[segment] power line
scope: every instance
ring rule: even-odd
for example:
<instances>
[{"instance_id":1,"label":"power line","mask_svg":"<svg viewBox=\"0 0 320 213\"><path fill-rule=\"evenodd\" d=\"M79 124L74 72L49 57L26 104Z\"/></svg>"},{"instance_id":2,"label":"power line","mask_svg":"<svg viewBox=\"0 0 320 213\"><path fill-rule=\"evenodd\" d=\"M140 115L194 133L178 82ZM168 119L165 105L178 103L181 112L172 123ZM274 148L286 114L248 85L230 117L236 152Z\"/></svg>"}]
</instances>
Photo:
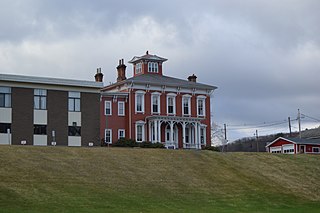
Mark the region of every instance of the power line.
<instances>
[{"instance_id":1,"label":"power line","mask_svg":"<svg viewBox=\"0 0 320 213\"><path fill-rule=\"evenodd\" d=\"M276 123L284 121L285 120L280 120L282 121L274 121L268 122L264 122L249 124L243 123L245 124L228 124L229 127L237 127L252 126L258 126L272 123Z\"/></svg>"},{"instance_id":2,"label":"power line","mask_svg":"<svg viewBox=\"0 0 320 213\"><path fill-rule=\"evenodd\" d=\"M274 123L266 123L262 125L258 125L254 126L255 125L249 126L237 127L229 128L229 130L243 130L247 129L262 128L270 127L274 126L278 126L284 124L288 123L287 122L287 120L283 121ZM228 126L230 126L229 124Z\"/></svg>"},{"instance_id":3,"label":"power line","mask_svg":"<svg viewBox=\"0 0 320 213\"><path fill-rule=\"evenodd\" d=\"M320 119L304 114L303 114L298 111L298 115L296 119L290 119L290 118L278 121L266 122L255 123L247 124L223 124L224 128L221 129L222 132L226 133L227 128L228 126L228 131L235 131L242 132L242 134L246 134L245 132L255 131L257 135L257 130L259 130L260 134L265 132L272 132L281 130L286 131L288 128L288 123L289 125L289 132L291 132L291 128L296 130L297 129L301 129L296 125L300 124L292 124L293 121L305 120L305 122L320 122ZM240 131L242 130L248 130L246 131Z\"/></svg>"},{"instance_id":4,"label":"power line","mask_svg":"<svg viewBox=\"0 0 320 213\"><path fill-rule=\"evenodd\" d=\"M300 114L303 116L316 121L319 122L320 122L320 119L315 118L304 114Z\"/></svg>"}]
</instances>

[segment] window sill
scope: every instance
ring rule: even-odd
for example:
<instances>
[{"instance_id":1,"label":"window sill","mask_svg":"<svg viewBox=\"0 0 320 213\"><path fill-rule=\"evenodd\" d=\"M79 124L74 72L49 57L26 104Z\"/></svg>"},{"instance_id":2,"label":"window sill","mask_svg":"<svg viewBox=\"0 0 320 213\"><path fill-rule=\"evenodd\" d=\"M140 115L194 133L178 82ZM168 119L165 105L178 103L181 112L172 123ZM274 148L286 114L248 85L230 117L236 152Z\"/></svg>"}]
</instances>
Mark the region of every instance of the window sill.
<instances>
[{"instance_id":1,"label":"window sill","mask_svg":"<svg viewBox=\"0 0 320 213\"><path fill-rule=\"evenodd\" d=\"M135 112L135 114L144 114L144 112Z\"/></svg>"},{"instance_id":2,"label":"window sill","mask_svg":"<svg viewBox=\"0 0 320 213\"><path fill-rule=\"evenodd\" d=\"M176 114L168 113L167 112L167 116L176 116Z\"/></svg>"}]
</instances>

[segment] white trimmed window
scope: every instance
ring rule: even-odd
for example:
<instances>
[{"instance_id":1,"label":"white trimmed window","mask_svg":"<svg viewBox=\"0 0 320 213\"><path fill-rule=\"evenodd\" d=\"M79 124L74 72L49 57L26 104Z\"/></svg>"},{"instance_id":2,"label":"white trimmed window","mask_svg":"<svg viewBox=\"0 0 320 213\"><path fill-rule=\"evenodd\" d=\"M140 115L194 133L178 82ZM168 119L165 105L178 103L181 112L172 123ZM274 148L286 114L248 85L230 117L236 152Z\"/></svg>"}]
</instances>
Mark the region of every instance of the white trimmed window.
<instances>
[{"instance_id":1,"label":"white trimmed window","mask_svg":"<svg viewBox=\"0 0 320 213\"><path fill-rule=\"evenodd\" d=\"M144 131L145 133L144 128L144 122L140 121L141 122L137 122L136 125L136 142L142 142L145 140L144 133L145 135Z\"/></svg>"},{"instance_id":2,"label":"white trimmed window","mask_svg":"<svg viewBox=\"0 0 320 213\"><path fill-rule=\"evenodd\" d=\"M112 115L112 102L110 101L105 101L105 115Z\"/></svg>"},{"instance_id":3,"label":"white trimmed window","mask_svg":"<svg viewBox=\"0 0 320 213\"><path fill-rule=\"evenodd\" d=\"M125 130L123 129L118 129L118 139L125 138Z\"/></svg>"},{"instance_id":4,"label":"white trimmed window","mask_svg":"<svg viewBox=\"0 0 320 213\"><path fill-rule=\"evenodd\" d=\"M9 87L0 87L0 107L6 107L10 108L11 106L11 88Z\"/></svg>"},{"instance_id":5,"label":"white trimmed window","mask_svg":"<svg viewBox=\"0 0 320 213\"><path fill-rule=\"evenodd\" d=\"M200 116L205 116L205 98L207 97L203 96L198 96L197 99L197 115Z\"/></svg>"},{"instance_id":6,"label":"white trimmed window","mask_svg":"<svg viewBox=\"0 0 320 213\"><path fill-rule=\"evenodd\" d=\"M202 145L205 145L206 143L206 125L201 125L200 130L200 141Z\"/></svg>"},{"instance_id":7,"label":"white trimmed window","mask_svg":"<svg viewBox=\"0 0 320 213\"><path fill-rule=\"evenodd\" d=\"M118 115L120 116L124 116L125 114L125 102L121 101L119 101L118 104Z\"/></svg>"},{"instance_id":8,"label":"white trimmed window","mask_svg":"<svg viewBox=\"0 0 320 213\"><path fill-rule=\"evenodd\" d=\"M158 63L156 62L148 62L148 72L154 73L158 73Z\"/></svg>"},{"instance_id":9,"label":"white trimmed window","mask_svg":"<svg viewBox=\"0 0 320 213\"><path fill-rule=\"evenodd\" d=\"M151 103L152 113L155 114L160 114L160 93L156 92L154 93L152 93L151 98Z\"/></svg>"},{"instance_id":10,"label":"white trimmed window","mask_svg":"<svg viewBox=\"0 0 320 213\"><path fill-rule=\"evenodd\" d=\"M47 90L43 89L34 89L34 109L40 110L38 109L44 110L48 107L46 107L47 94Z\"/></svg>"},{"instance_id":11,"label":"white trimmed window","mask_svg":"<svg viewBox=\"0 0 320 213\"><path fill-rule=\"evenodd\" d=\"M174 115L176 114L176 95L172 93L169 93L167 96L167 114Z\"/></svg>"},{"instance_id":12,"label":"white trimmed window","mask_svg":"<svg viewBox=\"0 0 320 213\"><path fill-rule=\"evenodd\" d=\"M105 143L112 143L112 129L105 129Z\"/></svg>"},{"instance_id":13,"label":"white trimmed window","mask_svg":"<svg viewBox=\"0 0 320 213\"><path fill-rule=\"evenodd\" d=\"M320 153L320 148L318 147L312 147L312 152L315 153Z\"/></svg>"},{"instance_id":14,"label":"white trimmed window","mask_svg":"<svg viewBox=\"0 0 320 213\"><path fill-rule=\"evenodd\" d=\"M143 91L137 91L135 94L135 109L136 113L144 113L144 96L145 92Z\"/></svg>"},{"instance_id":15,"label":"white trimmed window","mask_svg":"<svg viewBox=\"0 0 320 213\"><path fill-rule=\"evenodd\" d=\"M142 63L140 62L141 63L137 63L135 67L135 73L138 74L142 72Z\"/></svg>"},{"instance_id":16,"label":"white trimmed window","mask_svg":"<svg viewBox=\"0 0 320 213\"><path fill-rule=\"evenodd\" d=\"M184 95L182 99L182 109L183 115L191 115L191 96L189 95Z\"/></svg>"},{"instance_id":17,"label":"white trimmed window","mask_svg":"<svg viewBox=\"0 0 320 213\"><path fill-rule=\"evenodd\" d=\"M68 99L68 107L69 111L73 111L80 112L80 92L69 92Z\"/></svg>"}]
</instances>

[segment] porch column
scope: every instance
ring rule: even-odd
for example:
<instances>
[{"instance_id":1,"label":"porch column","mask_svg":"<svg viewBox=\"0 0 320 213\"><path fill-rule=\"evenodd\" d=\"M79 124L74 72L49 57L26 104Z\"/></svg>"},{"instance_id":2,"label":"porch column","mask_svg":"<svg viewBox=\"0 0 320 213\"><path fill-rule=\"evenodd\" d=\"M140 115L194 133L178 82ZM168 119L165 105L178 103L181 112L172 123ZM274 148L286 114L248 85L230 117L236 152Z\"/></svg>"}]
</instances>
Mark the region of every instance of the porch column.
<instances>
[{"instance_id":1,"label":"porch column","mask_svg":"<svg viewBox=\"0 0 320 213\"><path fill-rule=\"evenodd\" d=\"M197 122L195 122L194 127L194 134L195 132L194 137L195 147L198 148L198 130L197 126L198 126Z\"/></svg>"},{"instance_id":2,"label":"porch column","mask_svg":"<svg viewBox=\"0 0 320 213\"><path fill-rule=\"evenodd\" d=\"M170 125L170 141L173 145L173 130L174 124L171 120Z\"/></svg>"},{"instance_id":3,"label":"porch column","mask_svg":"<svg viewBox=\"0 0 320 213\"><path fill-rule=\"evenodd\" d=\"M198 149L201 149L201 140L200 127L200 123L197 123L198 139Z\"/></svg>"},{"instance_id":4,"label":"porch column","mask_svg":"<svg viewBox=\"0 0 320 213\"><path fill-rule=\"evenodd\" d=\"M207 127L204 127L204 143L206 147L207 145L206 140L208 139L206 138L207 136L206 137L207 131ZM211 140L210 142L210 147L211 145Z\"/></svg>"},{"instance_id":5,"label":"porch column","mask_svg":"<svg viewBox=\"0 0 320 213\"><path fill-rule=\"evenodd\" d=\"M186 133L185 134L185 129L186 125L184 121L183 121L182 126L182 130L183 136L182 137L183 141L182 139L183 143L183 148L186 148L186 144L185 141L186 143L185 139Z\"/></svg>"},{"instance_id":6,"label":"porch column","mask_svg":"<svg viewBox=\"0 0 320 213\"><path fill-rule=\"evenodd\" d=\"M152 141L152 133L151 122L153 122L149 120L148 124L149 130L149 141Z\"/></svg>"},{"instance_id":7,"label":"porch column","mask_svg":"<svg viewBox=\"0 0 320 213\"><path fill-rule=\"evenodd\" d=\"M157 141L161 143L161 122L159 119L158 123L159 121L158 126L158 138L160 139Z\"/></svg>"},{"instance_id":8,"label":"porch column","mask_svg":"<svg viewBox=\"0 0 320 213\"><path fill-rule=\"evenodd\" d=\"M158 120L155 120L154 123L154 128L155 140L152 142L157 142L158 138Z\"/></svg>"}]
</instances>

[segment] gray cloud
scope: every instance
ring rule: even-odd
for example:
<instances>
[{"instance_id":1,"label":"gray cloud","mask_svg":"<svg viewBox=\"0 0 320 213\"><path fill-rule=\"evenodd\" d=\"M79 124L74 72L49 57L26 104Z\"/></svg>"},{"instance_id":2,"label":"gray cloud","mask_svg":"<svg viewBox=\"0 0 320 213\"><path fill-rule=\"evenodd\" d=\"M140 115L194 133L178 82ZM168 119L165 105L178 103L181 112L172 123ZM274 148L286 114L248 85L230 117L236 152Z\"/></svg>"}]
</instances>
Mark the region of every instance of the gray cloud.
<instances>
[{"instance_id":1,"label":"gray cloud","mask_svg":"<svg viewBox=\"0 0 320 213\"><path fill-rule=\"evenodd\" d=\"M289 116L295 116L298 108L315 117L320 117L319 112L320 102L318 93L320 86L318 81L320 62L320 29L318 25L320 18L320 2L316 0L286 0L278 1L272 0L258 1L250 0L210 1L206 0L192 1L138 1L120 2L115 0L103 1L96 0L92 1L84 0L76 1L24 0L16 1L2 0L0 11L0 60L1 72L28 75L35 75L72 78L91 79L96 67L102 67L106 75L106 83L113 82L116 77L115 69L118 59L130 60L133 56L142 54L147 50L169 59L164 66L166 75L184 78L193 73L197 75L199 81L220 87L214 95L214 119L218 124L229 123L258 123L285 119ZM128 66L129 77L132 68Z\"/></svg>"}]
</instances>

